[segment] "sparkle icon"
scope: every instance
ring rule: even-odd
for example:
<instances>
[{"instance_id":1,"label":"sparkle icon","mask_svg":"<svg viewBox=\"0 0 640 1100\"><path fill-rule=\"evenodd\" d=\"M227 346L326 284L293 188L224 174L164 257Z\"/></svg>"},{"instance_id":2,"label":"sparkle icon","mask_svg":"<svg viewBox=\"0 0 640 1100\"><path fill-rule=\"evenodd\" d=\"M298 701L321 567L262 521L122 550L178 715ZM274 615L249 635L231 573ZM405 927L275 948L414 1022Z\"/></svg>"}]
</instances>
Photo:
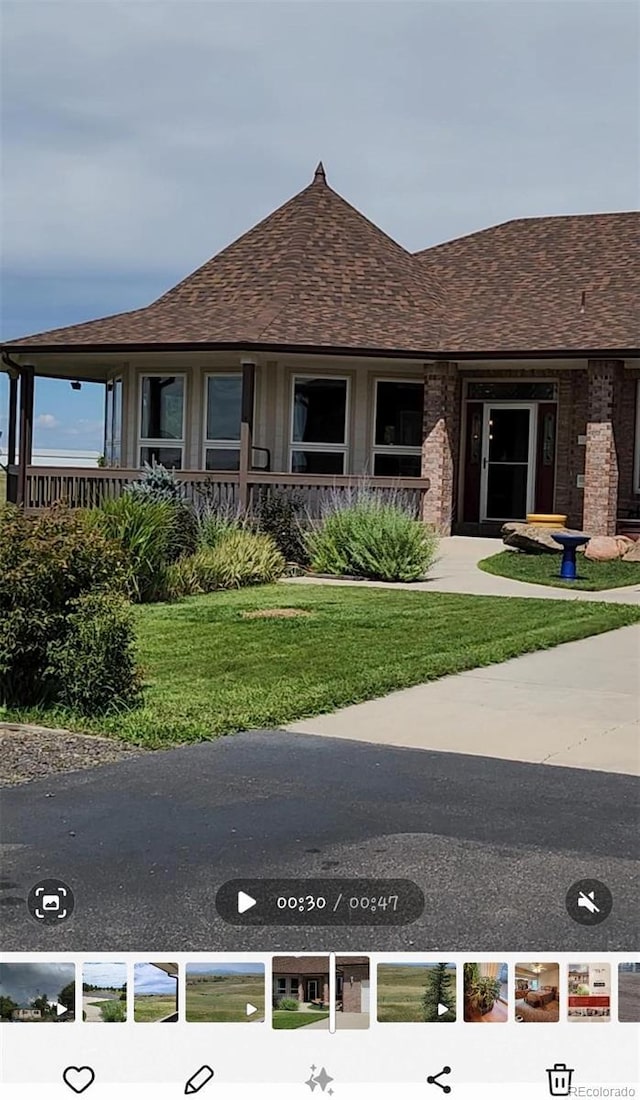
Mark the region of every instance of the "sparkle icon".
<instances>
[{"instance_id":1,"label":"sparkle icon","mask_svg":"<svg viewBox=\"0 0 640 1100\"><path fill-rule=\"evenodd\" d=\"M327 1072L324 1066L316 1075L316 1067L312 1065L310 1078L304 1083L310 1088L311 1092L315 1092L315 1089L319 1087L322 1093L326 1093L331 1097L334 1091L328 1087L334 1080Z\"/></svg>"}]
</instances>

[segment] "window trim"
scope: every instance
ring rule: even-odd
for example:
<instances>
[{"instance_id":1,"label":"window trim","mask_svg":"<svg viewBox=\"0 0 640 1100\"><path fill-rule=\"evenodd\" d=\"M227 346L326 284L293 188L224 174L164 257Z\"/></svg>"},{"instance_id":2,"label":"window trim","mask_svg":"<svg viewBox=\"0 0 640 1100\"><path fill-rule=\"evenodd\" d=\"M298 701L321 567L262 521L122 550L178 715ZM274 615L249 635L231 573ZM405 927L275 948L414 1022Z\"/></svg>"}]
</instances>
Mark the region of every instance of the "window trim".
<instances>
[{"instance_id":1,"label":"window trim","mask_svg":"<svg viewBox=\"0 0 640 1100\"><path fill-rule=\"evenodd\" d=\"M376 428L378 404L378 383L414 384L422 387L423 399L423 423L424 421L424 397L426 384L422 379L415 377L399 377L375 376L373 380L373 414L371 432L372 475L375 476L376 455L396 455L401 456L422 455L422 446L413 447L391 444L376 444ZM414 475L419 478L421 474Z\"/></svg>"},{"instance_id":2,"label":"window trim","mask_svg":"<svg viewBox=\"0 0 640 1100\"><path fill-rule=\"evenodd\" d=\"M351 383L351 376L308 371L306 372L295 372L291 375L289 407L289 423L288 468L290 473L296 473L293 469L293 452L302 450L319 453L334 453L343 455L343 465L342 474L334 476L344 476L348 463L350 452ZM293 440L294 429L295 395L296 382L306 379L317 380L340 381L344 382L346 387L345 395L344 442L340 444L324 443L310 443ZM333 475L308 475L312 476L331 476Z\"/></svg>"},{"instance_id":3,"label":"window trim","mask_svg":"<svg viewBox=\"0 0 640 1100\"><path fill-rule=\"evenodd\" d=\"M640 495L640 377L636 381L636 391L635 396L636 400L635 419L634 461L633 480L633 492Z\"/></svg>"},{"instance_id":4,"label":"window trim","mask_svg":"<svg viewBox=\"0 0 640 1100\"><path fill-rule=\"evenodd\" d=\"M138 468L142 468L142 462L141 453L143 448L154 448L179 449L181 453L180 469L184 469L184 459L186 448L186 438L188 387L187 372L175 372L165 371L161 372L145 371L138 376L137 425L137 450ZM183 382L182 431L181 440L161 439L142 436L142 401L144 380L148 378L181 378Z\"/></svg>"},{"instance_id":5,"label":"window trim","mask_svg":"<svg viewBox=\"0 0 640 1100\"><path fill-rule=\"evenodd\" d=\"M208 449L237 451L239 456L240 446L240 434L237 440L225 439L208 439L207 434L208 404L208 389L209 379L215 377L238 377L242 383L242 371L234 370L205 371L203 378L203 392L202 451L201 458L203 470L207 470L206 459ZM255 422L256 395L257 386L254 390L254 424ZM242 390L241 392L241 419L242 417ZM238 471L220 471L227 473Z\"/></svg>"}]
</instances>

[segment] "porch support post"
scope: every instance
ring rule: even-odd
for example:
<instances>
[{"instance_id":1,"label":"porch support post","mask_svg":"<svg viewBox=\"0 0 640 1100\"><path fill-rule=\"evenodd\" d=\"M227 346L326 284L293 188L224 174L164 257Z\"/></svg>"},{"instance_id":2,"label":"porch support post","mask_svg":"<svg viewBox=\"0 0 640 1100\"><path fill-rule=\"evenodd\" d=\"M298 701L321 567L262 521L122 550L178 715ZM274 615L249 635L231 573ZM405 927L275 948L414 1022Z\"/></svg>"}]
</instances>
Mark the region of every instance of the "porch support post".
<instances>
[{"instance_id":1,"label":"porch support post","mask_svg":"<svg viewBox=\"0 0 640 1100\"><path fill-rule=\"evenodd\" d=\"M19 456L17 482L16 503L24 507L27 495L27 467L31 464L32 456L33 413L34 399L34 380L35 372L33 366L25 366L21 368L20 383L20 419Z\"/></svg>"},{"instance_id":2,"label":"porch support post","mask_svg":"<svg viewBox=\"0 0 640 1100\"><path fill-rule=\"evenodd\" d=\"M252 464L253 417L255 385L255 361L248 359L243 359L241 363L242 369L241 414L239 462L239 506L244 511L249 505L249 474Z\"/></svg>"},{"instance_id":3,"label":"porch support post","mask_svg":"<svg viewBox=\"0 0 640 1100\"><path fill-rule=\"evenodd\" d=\"M7 464L9 468L15 467L16 460L17 423L18 417L18 396L19 382L18 375L10 374L9 379L8 437L7 446ZM17 480L15 472L7 472L6 496L9 503L17 503Z\"/></svg>"},{"instance_id":4,"label":"porch support post","mask_svg":"<svg viewBox=\"0 0 640 1100\"><path fill-rule=\"evenodd\" d=\"M460 396L457 364L453 362L439 362L424 365L424 400L422 446L422 478L429 478L430 484L423 501L423 519L442 535L450 535L453 519L455 473L459 434Z\"/></svg>"},{"instance_id":5,"label":"porch support post","mask_svg":"<svg viewBox=\"0 0 640 1100\"><path fill-rule=\"evenodd\" d=\"M617 520L619 471L615 420L623 366L623 362L616 360L588 360L588 395L583 510L583 528L589 535L612 535L616 533Z\"/></svg>"}]
</instances>

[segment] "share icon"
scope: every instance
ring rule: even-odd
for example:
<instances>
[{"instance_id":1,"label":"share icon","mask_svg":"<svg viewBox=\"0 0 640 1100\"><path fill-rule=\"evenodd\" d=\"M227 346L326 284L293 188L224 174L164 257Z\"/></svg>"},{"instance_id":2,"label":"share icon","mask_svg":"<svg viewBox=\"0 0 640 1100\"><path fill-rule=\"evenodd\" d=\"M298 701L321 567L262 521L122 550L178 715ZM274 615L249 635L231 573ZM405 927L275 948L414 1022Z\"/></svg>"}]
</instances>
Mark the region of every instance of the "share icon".
<instances>
[{"instance_id":1,"label":"share icon","mask_svg":"<svg viewBox=\"0 0 640 1100\"><path fill-rule=\"evenodd\" d=\"M440 1083L439 1078L450 1073L451 1073L451 1067L445 1065L442 1070L437 1074L428 1076L427 1081L428 1084L437 1085L445 1094L449 1094L453 1091L450 1085Z\"/></svg>"}]
</instances>

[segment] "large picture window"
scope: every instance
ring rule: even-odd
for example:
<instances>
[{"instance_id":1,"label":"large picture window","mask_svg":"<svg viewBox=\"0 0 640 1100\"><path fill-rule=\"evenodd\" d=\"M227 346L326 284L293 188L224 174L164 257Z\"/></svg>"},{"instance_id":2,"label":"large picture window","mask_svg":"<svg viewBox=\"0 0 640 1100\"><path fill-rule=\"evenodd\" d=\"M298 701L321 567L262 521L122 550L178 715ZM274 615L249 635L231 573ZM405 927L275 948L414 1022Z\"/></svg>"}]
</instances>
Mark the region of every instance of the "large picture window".
<instances>
[{"instance_id":1,"label":"large picture window","mask_svg":"<svg viewBox=\"0 0 640 1100\"><path fill-rule=\"evenodd\" d=\"M106 383L104 450L105 466L121 466L122 411L122 393L123 383L121 378L116 378Z\"/></svg>"},{"instance_id":2,"label":"large picture window","mask_svg":"<svg viewBox=\"0 0 640 1100\"><path fill-rule=\"evenodd\" d=\"M180 375L144 375L141 379L140 402L140 464L156 462L170 468L179 469L183 467L185 406L185 378Z\"/></svg>"},{"instance_id":3,"label":"large picture window","mask_svg":"<svg viewBox=\"0 0 640 1100\"><path fill-rule=\"evenodd\" d=\"M374 425L373 470L375 476L400 477L419 477L421 472L421 455L424 389L423 383L406 380L392 380L378 379L376 383Z\"/></svg>"},{"instance_id":4,"label":"large picture window","mask_svg":"<svg viewBox=\"0 0 640 1100\"><path fill-rule=\"evenodd\" d=\"M241 409L242 377L240 373L218 373L207 376L205 383L205 469L210 470L225 470L234 471L239 469Z\"/></svg>"},{"instance_id":5,"label":"large picture window","mask_svg":"<svg viewBox=\"0 0 640 1100\"><path fill-rule=\"evenodd\" d=\"M292 472L314 475L343 474L345 470L348 441L347 434L348 410L348 380L344 378L311 376L295 376L292 387L290 466Z\"/></svg>"}]
</instances>

